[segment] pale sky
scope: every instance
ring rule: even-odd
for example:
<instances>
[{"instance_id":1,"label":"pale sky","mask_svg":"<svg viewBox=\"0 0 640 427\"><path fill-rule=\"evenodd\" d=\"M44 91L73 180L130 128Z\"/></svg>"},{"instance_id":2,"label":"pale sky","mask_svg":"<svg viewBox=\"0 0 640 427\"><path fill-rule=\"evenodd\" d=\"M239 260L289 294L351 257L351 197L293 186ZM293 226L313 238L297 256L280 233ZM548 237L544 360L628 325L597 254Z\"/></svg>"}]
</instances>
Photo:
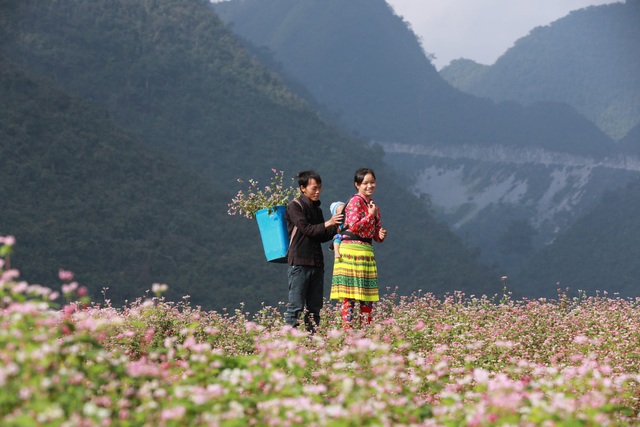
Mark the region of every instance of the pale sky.
<instances>
[{"instance_id":1,"label":"pale sky","mask_svg":"<svg viewBox=\"0 0 640 427\"><path fill-rule=\"evenodd\" d=\"M420 37L425 51L436 56L432 63L439 69L448 64L451 60L461 58L471 59L480 63L490 65L519 39L525 36L535 27L549 24L575 10L589 6L620 2L615 0L387 0L397 14L410 23L414 33Z\"/></svg>"}]
</instances>

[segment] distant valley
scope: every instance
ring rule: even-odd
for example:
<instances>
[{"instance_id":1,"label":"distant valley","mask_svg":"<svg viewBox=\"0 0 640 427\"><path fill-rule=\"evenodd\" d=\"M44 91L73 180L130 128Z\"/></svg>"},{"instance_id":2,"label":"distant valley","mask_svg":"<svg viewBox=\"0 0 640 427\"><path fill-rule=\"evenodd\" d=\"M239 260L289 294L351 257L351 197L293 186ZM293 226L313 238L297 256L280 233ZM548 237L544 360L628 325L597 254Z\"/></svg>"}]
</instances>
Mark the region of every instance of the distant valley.
<instances>
[{"instance_id":1,"label":"distant valley","mask_svg":"<svg viewBox=\"0 0 640 427\"><path fill-rule=\"evenodd\" d=\"M487 147L470 146L462 147L430 147L399 144L381 144L384 148L387 160L412 183L412 192L426 196L430 207L437 217L449 224L456 233L470 245L481 249L480 258L489 263L498 262L505 273L518 269L520 263L533 252L553 242L558 233L566 229L578 218L596 205L604 194L640 178L640 157L630 156L598 159L536 149L518 149L503 146ZM511 250L505 236L510 226L519 221L528 223L535 232L530 236L531 250L519 256Z\"/></svg>"}]
</instances>

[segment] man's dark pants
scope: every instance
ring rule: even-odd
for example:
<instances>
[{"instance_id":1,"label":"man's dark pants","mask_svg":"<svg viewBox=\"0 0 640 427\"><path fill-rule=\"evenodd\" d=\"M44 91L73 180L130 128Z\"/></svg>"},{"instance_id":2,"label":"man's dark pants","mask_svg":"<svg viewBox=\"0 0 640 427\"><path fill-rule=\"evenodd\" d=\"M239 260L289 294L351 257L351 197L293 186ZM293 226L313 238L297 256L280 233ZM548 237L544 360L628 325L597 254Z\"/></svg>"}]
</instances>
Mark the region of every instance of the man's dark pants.
<instances>
[{"instance_id":1,"label":"man's dark pants","mask_svg":"<svg viewBox=\"0 0 640 427\"><path fill-rule=\"evenodd\" d=\"M289 298L285 315L285 319L286 323L297 328L300 314L304 312L304 320L307 330L313 332L320 321L320 312L323 306L324 267L317 267L293 265L288 267ZM310 321L312 316L313 323Z\"/></svg>"}]
</instances>

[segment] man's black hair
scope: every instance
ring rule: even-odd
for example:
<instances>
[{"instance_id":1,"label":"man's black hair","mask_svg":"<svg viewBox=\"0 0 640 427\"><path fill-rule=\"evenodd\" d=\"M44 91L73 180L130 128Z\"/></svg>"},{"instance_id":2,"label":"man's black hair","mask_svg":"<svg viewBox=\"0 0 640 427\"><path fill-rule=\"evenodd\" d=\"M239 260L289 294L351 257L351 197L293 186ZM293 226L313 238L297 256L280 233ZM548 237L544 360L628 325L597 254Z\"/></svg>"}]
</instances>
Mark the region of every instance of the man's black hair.
<instances>
[{"instance_id":1,"label":"man's black hair","mask_svg":"<svg viewBox=\"0 0 640 427\"><path fill-rule=\"evenodd\" d=\"M313 179L319 184L323 183L319 174L312 170L305 170L307 171L302 171L297 174L298 185L302 187L306 187L311 179Z\"/></svg>"}]
</instances>

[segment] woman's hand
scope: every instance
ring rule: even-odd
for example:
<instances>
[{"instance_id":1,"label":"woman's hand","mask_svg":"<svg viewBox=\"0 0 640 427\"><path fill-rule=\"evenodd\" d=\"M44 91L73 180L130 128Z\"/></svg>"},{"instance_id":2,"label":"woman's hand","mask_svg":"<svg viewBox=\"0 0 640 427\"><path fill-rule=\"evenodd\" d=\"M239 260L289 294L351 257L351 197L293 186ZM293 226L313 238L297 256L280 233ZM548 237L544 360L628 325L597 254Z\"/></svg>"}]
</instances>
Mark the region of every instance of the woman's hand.
<instances>
[{"instance_id":1,"label":"woman's hand","mask_svg":"<svg viewBox=\"0 0 640 427\"><path fill-rule=\"evenodd\" d=\"M367 206L368 212L369 215L375 217L376 211L376 206L373 201L370 201Z\"/></svg>"},{"instance_id":2,"label":"woman's hand","mask_svg":"<svg viewBox=\"0 0 640 427\"><path fill-rule=\"evenodd\" d=\"M384 241L386 237L387 233L387 230L383 228L380 228L378 232L378 237L380 242Z\"/></svg>"}]
</instances>

